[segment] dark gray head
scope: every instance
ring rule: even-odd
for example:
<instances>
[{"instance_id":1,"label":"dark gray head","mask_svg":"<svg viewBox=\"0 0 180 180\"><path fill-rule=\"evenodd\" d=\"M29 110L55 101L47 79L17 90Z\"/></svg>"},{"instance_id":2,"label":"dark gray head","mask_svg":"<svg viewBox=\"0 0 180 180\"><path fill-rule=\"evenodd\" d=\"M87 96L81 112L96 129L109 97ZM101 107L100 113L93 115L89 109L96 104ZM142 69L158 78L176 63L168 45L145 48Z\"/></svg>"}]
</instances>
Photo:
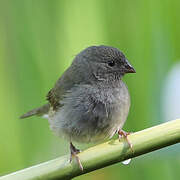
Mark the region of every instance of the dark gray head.
<instances>
[{"instance_id":1,"label":"dark gray head","mask_svg":"<svg viewBox=\"0 0 180 180\"><path fill-rule=\"evenodd\" d=\"M111 47L107 46L92 46L87 48L78 54L74 60L73 65L80 66L82 67L80 68L85 70L82 73L84 72L86 76L89 73L93 74L96 79L101 80L107 80L120 79L124 74L129 73L135 73L135 71L126 58L123 53L116 48Z\"/></svg>"}]
</instances>

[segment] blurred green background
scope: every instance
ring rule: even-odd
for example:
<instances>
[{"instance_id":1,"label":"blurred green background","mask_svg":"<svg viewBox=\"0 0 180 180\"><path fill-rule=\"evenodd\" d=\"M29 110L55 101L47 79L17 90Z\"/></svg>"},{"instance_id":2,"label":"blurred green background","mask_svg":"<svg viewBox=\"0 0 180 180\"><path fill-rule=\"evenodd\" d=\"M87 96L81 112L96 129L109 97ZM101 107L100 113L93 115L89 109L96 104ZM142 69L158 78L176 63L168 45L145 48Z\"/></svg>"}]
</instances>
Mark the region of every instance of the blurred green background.
<instances>
[{"instance_id":1,"label":"blurred green background","mask_svg":"<svg viewBox=\"0 0 180 180\"><path fill-rule=\"evenodd\" d=\"M107 45L116 47L122 50L136 70L136 74L127 75L124 79L128 85L132 100L132 104L129 116L124 129L128 131L137 131L163 122L163 118L161 96L164 81L170 68L180 59L180 16L179 12L180 6L180 1L176 0L125 0L81 0L77 1L73 0L30 0L26 1L20 0L1 0L0 3L0 175L16 171L60 156L69 153L69 144L64 140L54 136L49 129L47 120L37 117L21 120L18 117L25 112L46 102L45 97L47 93L53 86L57 79L70 64L75 55L85 48L91 45ZM179 177L180 158L178 154L179 146L177 145L162 150L141 156L132 160L130 164L126 166L120 163L76 178L78 180L88 180L96 178L105 180L112 179L131 179L135 180L144 179L148 180L157 179L173 180Z\"/></svg>"}]
</instances>

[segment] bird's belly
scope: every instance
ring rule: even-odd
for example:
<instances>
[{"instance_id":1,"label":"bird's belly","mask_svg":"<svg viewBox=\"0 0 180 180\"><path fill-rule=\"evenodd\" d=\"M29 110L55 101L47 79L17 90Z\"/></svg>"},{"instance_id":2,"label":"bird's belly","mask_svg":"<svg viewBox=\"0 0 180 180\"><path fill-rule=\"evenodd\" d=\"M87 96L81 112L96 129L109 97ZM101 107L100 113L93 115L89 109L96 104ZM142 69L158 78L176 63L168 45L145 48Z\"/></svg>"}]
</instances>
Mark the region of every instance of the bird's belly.
<instances>
[{"instance_id":1,"label":"bird's belly","mask_svg":"<svg viewBox=\"0 0 180 180\"><path fill-rule=\"evenodd\" d=\"M55 115L52 119L52 116L49 120L50 126L57 136L62 137L70 141L73 141L81 143L88 143L92 142L94 143L105 139L110 137L114 134L116 130L116 126L114 123L113 127L110 119L109 122L107 122L102 120L100 121L97 120L85 122L81 119L77 119L75 124L71 123L73 124L67 122L63 124L59 118L57 118L61 115Z\"/></svg>"},{"instance_id":2,"label":"bird's belly","mask_svg":"<svg viewBox=\"0 0 180 180\"><path fill-rule=\"evenodd\" d=\"M111 137L115 134L117 130L121 129L127 117L129 109L129 105L128 104L126 105L118 108L112 112L112 116L107 118L96 118L88 120L88 118L86 119L85 120L82 116L84 115L79 116L74 114L74 116L70 118L64 117L65 113L61 111L54 114L50 116L49 121L51 129L55 132L55 134L59 136L69 140L69 141L73 141L83 143L93 143L101 141L107 139Z\"/></svg>"},{"instance_id":3,"label":"bird's belly","mask_svg":"<svg viewBox=\"0 0 180 180\"><path fill-rule=\"evenodd\" d=\"M74 141L78 142L83 143L95 142L103 140L113 136L116 131L122 128L127 117L129 109L130 104L130 100L128 90L124 84L121 84L117 87L112 88L107 87L101 88L103 87L98 88L92 87L88 85L82 86L82 85L72 90L73 93L69 93L66 98L62 100L63 106L59 108L57 112L50 111L49 116L49 121L51 129L59 136L64 137L70 141Z\"/></svg>"}]
</instances>

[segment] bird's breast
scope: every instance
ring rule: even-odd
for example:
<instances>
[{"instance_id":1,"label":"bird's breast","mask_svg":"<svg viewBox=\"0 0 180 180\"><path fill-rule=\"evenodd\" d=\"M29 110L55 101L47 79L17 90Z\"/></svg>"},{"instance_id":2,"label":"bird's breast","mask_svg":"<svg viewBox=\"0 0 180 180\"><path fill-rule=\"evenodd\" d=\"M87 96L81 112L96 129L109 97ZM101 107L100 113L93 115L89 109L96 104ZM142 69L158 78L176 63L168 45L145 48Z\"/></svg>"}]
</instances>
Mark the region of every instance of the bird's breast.
<instances>
[{"instance_id":1,"label":"bird's breast","mask_svg":"<svg viewBox=\"0 0 180 180\"><path fill-rule=\"evenodd\" d=\"M64 136L64 137L74 141L87 143L99 141L112 136L115 132L123 126L128 114L130 103L130 99L128 91L126 86L123 82L113 86L105 86L80 85L73 88L67 94L64 98L62 102L63 106L56 112L51 115L49 119L50 124L53 131L60 136Z\"/></svg>"}]
</instances>

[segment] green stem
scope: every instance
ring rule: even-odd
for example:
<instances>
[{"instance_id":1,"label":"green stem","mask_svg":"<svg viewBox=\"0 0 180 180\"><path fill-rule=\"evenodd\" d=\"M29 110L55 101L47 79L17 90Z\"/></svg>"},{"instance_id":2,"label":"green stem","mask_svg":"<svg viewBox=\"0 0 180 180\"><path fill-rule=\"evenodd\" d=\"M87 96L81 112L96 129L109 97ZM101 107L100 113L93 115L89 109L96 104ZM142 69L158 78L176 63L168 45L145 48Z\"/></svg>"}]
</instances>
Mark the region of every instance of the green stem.
<instances>
[{"instance_id":1,"label":"green stem","mask_svg":"<svg viewBox=\"0 0 180 180\"><path fill-rule=\"evenodd\" d=\"M75 160L70 165L69 160L69 155L64 156L41 164L22 170L16 172L5 176L0 177L0 180L22 180L20 179L27 180L41 180L69 179L89 172L112 164L150 152L180 142L180 119L172 121L150 128L134 133L128 136L129 141L133 144L133 153L128 145L126 141L122 139L121 143L117 140L111 140L107 142L88 149L80 153L79 156L80 159L84 168L83 172L80 169Z\"/></svg>"}]
</instances>

